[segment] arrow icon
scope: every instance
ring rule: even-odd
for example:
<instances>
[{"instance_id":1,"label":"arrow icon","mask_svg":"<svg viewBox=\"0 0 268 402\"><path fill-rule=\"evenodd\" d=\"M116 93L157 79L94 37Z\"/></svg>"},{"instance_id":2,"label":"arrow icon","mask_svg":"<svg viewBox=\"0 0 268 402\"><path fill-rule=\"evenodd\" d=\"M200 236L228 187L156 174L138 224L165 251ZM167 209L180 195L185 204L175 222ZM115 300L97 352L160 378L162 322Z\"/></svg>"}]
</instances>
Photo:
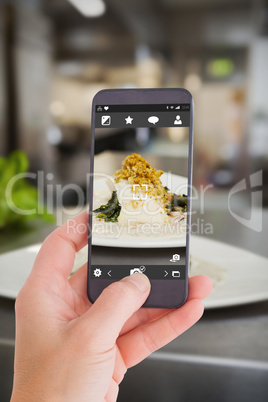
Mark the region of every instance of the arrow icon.
<instances>
[{"instance_id":1,"label":"arrow icon","mask_svg":"<svg viewBox=\"0 0 268 402\"><path fill-rule=\"evenodd\" d=\"M111 277L111 271L112 273L111 269L110 272L109 270L107 274Z\"/></svg>"},{"instance_id":2,"label":"arrow icon","mask_svg":"<svg viewBox=\"0 0 268 402\"><path fill-rule=\"evenodd\" d=\"M168 274L169 273L165 270L164 269L165 274L164 276L165 278Z\"/></svg>"}]
</instances>

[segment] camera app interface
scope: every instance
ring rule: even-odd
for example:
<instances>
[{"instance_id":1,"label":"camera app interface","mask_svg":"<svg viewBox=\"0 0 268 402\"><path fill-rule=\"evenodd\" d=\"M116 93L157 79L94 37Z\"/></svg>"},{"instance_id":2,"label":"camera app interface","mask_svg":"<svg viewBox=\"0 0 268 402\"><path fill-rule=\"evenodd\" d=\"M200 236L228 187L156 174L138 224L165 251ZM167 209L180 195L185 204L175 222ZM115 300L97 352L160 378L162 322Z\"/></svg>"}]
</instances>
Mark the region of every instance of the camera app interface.
<instances>
[{"instance_id":1,"label":"camera app interface","mask_svg":"<svg viewBox=\"0 0 268 402\"><path fill-rule=\"evenodd\" d=\"M97 105L95 112L95 138L94 161L91 268L91 279L106 279L116 280L137 272L144 272L150 279L173 280L185 280L185 260L187 241L187 204L190 104L182 104L146 105Z\"/></svg>"}]
</instances>

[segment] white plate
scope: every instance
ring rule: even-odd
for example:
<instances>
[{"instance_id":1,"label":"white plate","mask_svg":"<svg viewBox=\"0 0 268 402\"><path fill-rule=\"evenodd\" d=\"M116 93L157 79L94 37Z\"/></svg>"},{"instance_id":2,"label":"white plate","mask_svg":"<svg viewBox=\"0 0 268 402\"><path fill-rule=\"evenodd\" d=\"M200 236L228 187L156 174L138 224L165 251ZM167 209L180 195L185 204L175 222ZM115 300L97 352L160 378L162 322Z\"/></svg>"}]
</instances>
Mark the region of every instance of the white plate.
<instances>
[{"instance_id":1,"label":"white plate","mask_svg":"<svg viewBox=\"0 0 268 402\"><path fill-rule=\"evenodd\" d=\"M186 235L178 236L163 234L153 237L147 236L139 237L122 232L123 233L119 237L106 235L104 236L97 235L93 232L92 244L100 246L115 247L142 248L153 248L184 247L186 244ZM188 178L164 172L161 178L162 184L170 188L171 192L178 194L187 194L187 190ZM111 191L106 182L106 178L102 178L94 181L94 209L107 202L111 195ZM118 225L116 222L111 225Z\"/></svg>"},{"instance_id":2,"label":"white plate","mask_svg":"<svg viewBox=\"0 0 268 402\"><path fill-rule=\"evenodd\" d=\"M191 255L195 258L205 261L209 264L215 264L215 273L219 266L228 273L226 281L215 288L212 293L204 302L206 308L218 308L245 304L264 300L268 299L268 259L259 256L241 249L208 239L199 237L192 236L191 245ZM16 298L19 291L26 280L30 272L37 253L41 245L36 245L0 255L0 295L11 298ZM77 254L74 269L76 269L84 264L87 258L87 249L86 247ZM203 273L207 273L205 269Z\"/></svg>"},{"instance_id":3,"label":"white plate","mask_svg":"<svg viewBox=\"0 0 268 402\"><path fill-rule=\"evenodd\" d=\"M239 248L205 238L192 236L191 241L191 255L216 266L225 269L228 275L227 280L222 284L216 287L211 294L204 302L206 308L215 308L246 304L252 302L256 302L268 299L268 259L257 255Z\"/></svg>"}]
</instances>

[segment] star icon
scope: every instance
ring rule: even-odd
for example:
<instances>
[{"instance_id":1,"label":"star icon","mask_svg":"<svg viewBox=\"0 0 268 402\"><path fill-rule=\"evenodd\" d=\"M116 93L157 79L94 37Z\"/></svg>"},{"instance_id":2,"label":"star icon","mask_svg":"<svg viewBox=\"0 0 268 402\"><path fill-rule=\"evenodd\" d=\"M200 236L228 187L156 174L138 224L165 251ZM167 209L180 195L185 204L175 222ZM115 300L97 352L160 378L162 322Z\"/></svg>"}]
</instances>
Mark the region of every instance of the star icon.
<instances>
[{"instance_id":1,"label":"star icon","mask_svg":"<svg viewBox=\"0 0 268 402\"><path fill-rule=\"evenodd\" d=\"M132 119L129 115L126 119L125 117L126 124L132 124L133 118Z\"/></svg>"}]
</instances>

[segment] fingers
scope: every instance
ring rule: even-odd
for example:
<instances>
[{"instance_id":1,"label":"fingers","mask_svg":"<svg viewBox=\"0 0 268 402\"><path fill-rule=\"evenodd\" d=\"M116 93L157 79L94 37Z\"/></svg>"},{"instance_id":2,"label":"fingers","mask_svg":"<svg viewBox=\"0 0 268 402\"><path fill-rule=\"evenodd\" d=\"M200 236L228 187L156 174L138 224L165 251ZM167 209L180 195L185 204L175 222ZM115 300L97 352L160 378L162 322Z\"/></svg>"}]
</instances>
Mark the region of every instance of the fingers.
<instances>
[{"instance_id":1,"label":"fingers","mask_svg":"<svg viewBox=\"0 0 268 402\"><path fill-rule=\"evenodd\" d=\"M105 289L87 313L79 319L84 325L82 330L90 331L94 330L97 344L96 347L100 346L100 350L102 350L104 346L106 350L113 346L124 324L132 315L136 311L142 306L149 294L150 288L150 283L148 278L143 274L139 273L126 277L120 281L112 284Z\"/></svg>"},{"instance_id":2,"label":"fingers","mask_svg":"<svg viewBox=\"0 0 268 402\"><path fill-rule=\"evenodd\" d=\"M212 290L213 286L212 282L210 278L204 275L200 275L189 278L189 282L188 299L186 300L196 299L196 298L200 299L204 299L209 296Z\"/></svg>"},{"instance_id":3,"label":"fingers","mask_svg":"<svg viewBox=\"0 0 268 402\"><path fill-rule=\"evenodd\" d=\"M171 309L141 309L135 314L130 318L124 326L120 334L120 336L130 331L136 327L144 323L152 321L159 318L164 315L171 312ZM197 299L195 298L203 299L207 297L211 293L212 287L212 281L207 276L200 275L193 277L189 278L188 301L192 299Z\"/></svg>"},{"instance_id":4,"label":"fingers","mask_svg":"<svg viewBox=\"0 0 268 402\"><path fill-rule=\"evenodd\" d=\"M188 301L181 307L161 317L157 320L144 324L128 333L118 338L117 343L127 368L134 366L144 359L153 352L170 342L189 328L200 319L203 313L203 303L198 299L192 299Z\"/></svg>"},{"instance_id":5,"label":"fingers","mask_svg":"<svg viewBox=\"0 0 268 402\"><path fill-rule=\"evenodd\" d=\"M105 397L105 402L115 402L117 400L119 389L119 387L117 383L114 379L112 379L109 387Z\"/></svg>"},{"instance_id":6,"label":"fingers","mask_svg":"<svg viewBox=\"0 0 268 402\"><path fill-rule=\"evenodd\" d=\"M86 312L88 309L92 304L89 300L87 294L87 263L85 263L82 267L77 270L69 279L69 283L71 287L76 293L83 301L84 302L84 306L86 306Z\"/></svg>"},{"instance_id":7,"label":"fingers","mask_svg":"<svg viewBox=\"0 0 268 402\"><path fill-rule=\"evenodd\" d=\"M119 349L116 344L116 354L114 367L113 378L116 382L119 385L122 381L126 373L127 369L125 365L125 363L122 357Z\"/></svg>"},{"instance_id":8,"label":"fingers","mask_svg":"<svg viewBox=\"0 0 268 402\"><path fill-rule=\"evenodd\" d=\"M88 213L85 212L70 220L50 234L45 240L39 252L35 261L33 270L31 275L41 276L43 278L50 278L59 275L67 279L73 267L75 253L87 244L88 236Z\"/></svg>"},{"instance_id":9,"label":"fingers","mask_svg":"<svg viewBox=\"0 0 268 402\"><path fill-rule=\"evenodd\" d=\"M79 295L83 297L87 297L87 263L85 263L82 267L77 270L69 279L69 282L71 286Z\"/></svg>"}]
</instances>

